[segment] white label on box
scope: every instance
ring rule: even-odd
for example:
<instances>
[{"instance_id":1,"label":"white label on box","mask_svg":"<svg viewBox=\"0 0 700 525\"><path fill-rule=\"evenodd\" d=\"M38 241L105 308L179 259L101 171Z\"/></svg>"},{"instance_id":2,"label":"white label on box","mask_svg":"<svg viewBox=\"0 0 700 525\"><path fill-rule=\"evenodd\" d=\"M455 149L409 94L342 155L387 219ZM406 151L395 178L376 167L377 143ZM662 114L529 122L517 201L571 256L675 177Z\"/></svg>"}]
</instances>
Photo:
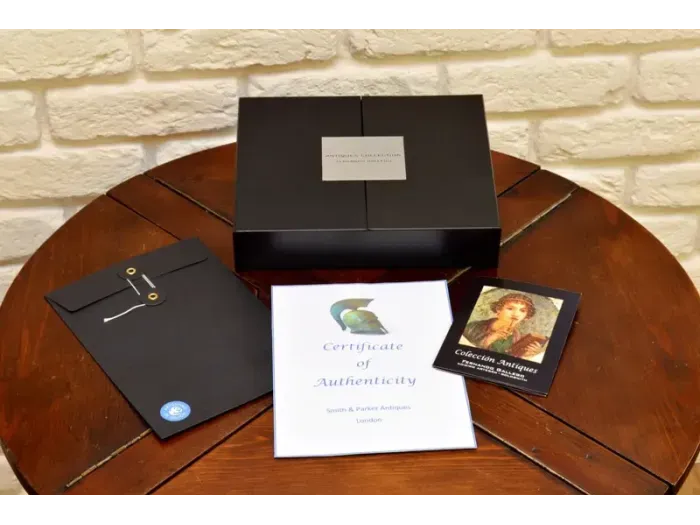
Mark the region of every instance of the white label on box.
<instances>
[{"instance_id":1,"label":"white label on box","mask_svg":"<svg viewBox=\"0 0 700 525\"><path fill-rule=\"evenodd\" d=\"M370 181L393 180L406 180L406 170L403 137L376 136L378 137L322 137L322 181Z\"/></svg>"}]
</instances>

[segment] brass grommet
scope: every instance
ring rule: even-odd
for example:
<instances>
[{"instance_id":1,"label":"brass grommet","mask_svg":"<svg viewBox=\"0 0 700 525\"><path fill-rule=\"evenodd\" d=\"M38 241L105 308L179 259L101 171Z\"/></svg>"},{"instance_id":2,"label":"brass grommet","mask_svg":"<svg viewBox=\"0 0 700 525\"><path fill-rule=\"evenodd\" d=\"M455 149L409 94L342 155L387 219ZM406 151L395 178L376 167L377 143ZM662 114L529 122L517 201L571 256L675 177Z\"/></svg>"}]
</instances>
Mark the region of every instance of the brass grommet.
<instances>
[{"instance_id":1,"label":"brass grommet","mask_svg":"<svg viewBox=\"0 0 700 525\"><path fill-rule=\"evenodd\" d=\"M136 269L132 267L131 267L126 270L126 274L130 275L134 275L136 273Z\"/></svg>"},{"instance_id":2,"label":"brass grommet","mask_svg":"<svg viewBox=\"0 0 700 525\"><path fill-rule=\"evenodd\" d=\"M154 292L153 292L149 294L148 297L149 300L154 301L158 299L158 294Z\"/></svg>"}]
</instances>

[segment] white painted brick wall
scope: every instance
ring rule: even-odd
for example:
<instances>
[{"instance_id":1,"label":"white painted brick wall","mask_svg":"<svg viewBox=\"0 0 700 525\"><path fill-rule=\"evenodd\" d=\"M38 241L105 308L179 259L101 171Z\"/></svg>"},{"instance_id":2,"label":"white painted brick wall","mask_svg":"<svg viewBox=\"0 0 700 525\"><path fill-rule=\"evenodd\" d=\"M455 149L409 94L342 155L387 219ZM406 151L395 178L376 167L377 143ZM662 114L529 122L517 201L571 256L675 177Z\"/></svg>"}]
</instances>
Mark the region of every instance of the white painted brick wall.
<instances>
[{"instance_id":1,"label":"white painted brick wall","mask_svg":"<svg viewBox=\"0 0 700 525\"><path fill-rule=\"evenodd\" d=\"M601 29L599 30L551 30L550 35L550 41L554 47L575 47L591 45L616 46L627 44L648 44L664 42L680 43L686 40L696 40L700 43L700 30L667 29L663 30L636 29L630 30L617 30Z\"/></svg>"},{"instance_id":2,"label":"white painted brick wall","mask_svg":"<svg viewBox=\"0 0 700 525\"><path fill-rule=\"evenodd\" d=\"M700 210L700 30L259 30L60 30L0 31L0 300L25 259L69 217L96 195L153 165L235 139L238 96L483 93L486 98L491 148L536 162L606 198L635 217L671 250L700 289L700 259L698 225ZM0 475L0 492L10 490Z\"/></svg>"},{"instance_id":3,"label":"white painted brick wall","mask_svg":"<svg viewBox=\"0 0 700 525\"><path fill-rule=\"evenodd\" d=\"M681 263L685 270L689 275L697 287L700 288L700 254L696 252L690 256L681 259ZM696 461L700 464L700 458Z\"/></svg>"},{"instance_id":4,"label":"white painted brick wall","mask_svg":"<svg viewBox=\"0 0 700 525\"><path fill-rule=\"evenodd\" d=\"M144 147L139 144L100 146L89 148L44 148L27 152L21 151L6 154L1 157L2 166L0 170L0 207L3 201L34 199L50 199L95 196L104 193L110 188L127 179L144 171Z\"/></svg>"},{"instance_id":5,"label":"white painted brick wall","mask_svg":"<svg viewBox=\"0 0 700 525\"><path fill-rule=\"evenodd\" d=\"M39 79L65 78L70 79L90 76L113 75L128 71L133 67L134 61L129 45L127 32L123 30L1 30L0 35L0 82L19 81Z\"/></svg>"},{"instance_id":6,"label":"white painted brick wall","mask_svg":"<svg viewBox=\"0 0 700 525\"><path fill-rule=\"evenodd\" d=\"M319 95L355 95L359 94L376 95L426 95L437 94L439 78L437 68L433 65L415 65L411 67L399 66L365 66L352 64L342 68L252 75L248 80L248 95L253 96Z\"/></svg>"},{"instance_id":7,"label":"white painted brick wall","mask_svg":"<svg viewBox=\"0 0 700 525\"><path fill-rule=\"evenodd\" d=\"M38 140L40 136L40 132L36 118L36 107L34 98L31 92L22 90L4 92L0 100L0 146L12 146L20 144L29 144Z\"/></svg>"},{"instance_id":8,"label":"white painted brick wall","mask_svg":"<svg viewBox=\"0 0 700 525\"><path fill-rule=\"evenodd\" d=\"M689 163L687 164L642 166L638 168L634 177L634 184L631 196L632 204L644 206L679 207L700 206L700 163Z\"/></svg>"},{"instance_id":9,"label":"white painted brick wall","mask_svg":"<svg viewBox=\"0 0 700 525\"><path fill-rule=\"evenodd\" d=\"M476 63L472 64L447 64L448 92L455 94L480 93L484 95L486 108L488 112L516 112L605 105L620 102L624 96L623 90L629 76L630 64L628 58L557 58L547 57L535 57L514 61Z\"/></svg>"},{"instance_id":10,"label":"white painted brick wall","mask_svg":"<svg viewBox=\"0 0 700 525\"><path fill-rule=\"evenodd\" d=\"M531 48L535 46L536 40L536 30L498 30L350 30L349 37L351 52L356 55L374 58L396 55L426 55L433 56L442 54L475 51L497 51L515 49Z\"/></svg>"},{"instance_id":11,"label":"white painted brick wall","mask_svg":"<svg viewBox=\"0 0 700 525\"><path fill-rule=\"evenodd\" d=\"M0 455L0 495L20 494L24 494L24 492L16 478L9 464L4 456Z\"/></svg>"},{"instance_id":12,"label":"white painted brick wall","mask_svg":"<svg viewBox=\"0 0 700 525\"><path fill-rule=\"evenodd\" d=\"M616 167L610 168L599 167L559 168L553 167L554 171L559 175L566 177L582 187L599 195L614 204L619 205L623 204L626 183L627 177L625 168Z\"/></svg>"},{"instance_id":13,"label":"white painted brick wall","mask_svg":"<svg viewBox=\"0 0 700 525\"><path fill-rule=\"evenodd\" d=\"M487 123L489 136L490 148L496 151L506 151L511 155L527 160L530 156L529 152L530 134L530 124L527 120L517 121L506 120L506 121L491 120Z\"/></svg>"},{"instance_id":14,"label":"white painted brick wall","mask_svg":"<svg viewBox=\"0 0 700 525\"><path fill-rule=\"evenodd\" d=\"M664 239L664 242L669 251L675 255L688 254L693 251L698 228L698 218L696 214L690 213L680 213L657 215L659 214L647 215L642 213L637 216L638 221L658 237Z\"/></svg>"},{"instance_id":15,"label":"white painted brick wall","mask_svg":"<svg viewBox=\"0 0 700 525\"><path fill-rule=\"evenodd\" d=\"M689 51L665 51L643 55L639 61L638 97L643 100L653 102L684 101L700 101L700 49L694 49Z\"/></svg>"},{"instance_id":16,"label":"white painted brick wall","mask_svg":"<svg viewBox=\"0 0 700 525\"><path fill-rule=\"evenodd\" d=\"M225 133L223 134L207 137L190 138L173 140L165 142L157 146L155 154L156 164L160 165L176 159L196 152L230 143L235 142L236 138L235 133Z\"/></svg>"},{"instance_id":17,"label":"white painted brick wall","mask_svg":"<svg viewBox=\"0 0 700 525\"><path fill-rule=\"evenodd\" d=\"M593 116L582 116L547 119L540 124L536 140L539 159L546 161L560 161L582 159L601 159L622 158L632 156L653 156L677 154L689 154L700 150L700 107L696 110L644 111L636 109L628 110L609 110Z\"/></svg>"},{"instance_id":18,"label":"white painted brick wall","mask_svg":"<svg viewBox=\"0 0 700 525\"><path fill-rule=\"evenodd\" d=\"M9 265L0 266L0 300L4 297L8 289L18 273L21 268L21 264L13 264ZM1 487L0 492L1 494Z\"/></svg>"},{"instance_id":19,"label":"white painted brick wall","mask_svg":"<svg viewBox=\"0 0 700 525\"><path fill-rule=\"evenodd\" d=\"M88 86L76 88L49 90L46 97L51 131L54 137L62 139L81 140L105 137L163 135L225 128L234 126L237 112L237 80L227 79L185 81L161 83L136 82L127 89L120 85L98 86Z\"/></svg>"},{"instance_id":20,"label":"white painted brick wall","mask_svg":"<svg viewBox=\"0 0 700 525\"><path fill-rule=\"evenodd\" d=\"M319 30L149 30L144 32L144 68L149 71L163 71L225 69L240 68L253 65L276 65L307 61L328 60L336 55L339 31Z\"/></svg>"},{"instance_id":21,"label":"white painted brick wall","mask_svg":"<svg viewBox=\"0 0 700 525\"><path fill-rule=\"evenodd\" d=\"M34 207L32 208L14 208L0 209L0 262L24 258L30 255L34 249L44 242L64 221L64 213L61 207Z\"/></svg>"}]
</instances>

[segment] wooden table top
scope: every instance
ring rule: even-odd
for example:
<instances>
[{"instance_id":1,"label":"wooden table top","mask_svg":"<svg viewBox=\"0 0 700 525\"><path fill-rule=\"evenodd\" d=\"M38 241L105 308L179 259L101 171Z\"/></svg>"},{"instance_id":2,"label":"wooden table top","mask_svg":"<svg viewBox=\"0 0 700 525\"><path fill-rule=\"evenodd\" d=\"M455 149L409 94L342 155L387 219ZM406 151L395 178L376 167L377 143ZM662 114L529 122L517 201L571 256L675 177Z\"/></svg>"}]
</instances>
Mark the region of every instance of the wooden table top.
<instances>
[{"instance_id":1,"label":"wooden table top","mask_svg":"<svg viewBox=\"0 0 700 525\"><path fill-rule=\"evenodd\" d=\"M694 462L700 441L700 299L686 272L658 240L617 207L567 180L533 164L494 152L493 157L504 238L498 276L582 292L582 301L548 398L532 396L474 381L466 381L479 447L475 450L275 460L272 453L273 437L272 396L268 395L161 443L45 301L44 294L118 261L196 235L233 269L232 223L236 148L233 144L186 156L126 181L81 210L36 251L11 286L0 309L0 443L25 489L31 493L464 493L675 493ZM473 273L457 269L249 272L238 274L268 307L271 284L335 282L368 282L448 278L453 308L459 308L462 291Z\"/></svg>"}]
</instances>

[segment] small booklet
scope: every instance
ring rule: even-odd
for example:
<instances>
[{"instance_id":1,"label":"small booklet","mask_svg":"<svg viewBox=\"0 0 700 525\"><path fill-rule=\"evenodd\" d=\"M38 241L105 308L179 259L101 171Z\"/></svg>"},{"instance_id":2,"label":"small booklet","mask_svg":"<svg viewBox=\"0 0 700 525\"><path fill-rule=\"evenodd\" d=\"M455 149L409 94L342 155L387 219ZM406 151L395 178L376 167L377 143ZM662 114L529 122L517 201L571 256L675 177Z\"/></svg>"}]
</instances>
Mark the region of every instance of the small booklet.
<instances>
[{"instance_id":1,"label":"small booklet","mask_svg":"<svg viewBox=\"0 0 700 525\"><path fill-rule=\"evenodd\" d=\"M432 361L453 321L446 281L399 283L304 285L276 286L272 287L274 418L274 454L276 458L342 455L477 448L464 378L433 368Z\"/></svg>"},{"instance_id":2,"label":"small booklet","mask_svg":"<svg viewBox=\"0 0 700 525\"><path fill-rule=\"evenodd\" d=\"M498 278L478 277L471 282L465 300L465 308L457 315L434 362L435 368L478 380L494 383L541 396L548 394L580 300L580 293Z\"/></svg>"}]
</instances>

